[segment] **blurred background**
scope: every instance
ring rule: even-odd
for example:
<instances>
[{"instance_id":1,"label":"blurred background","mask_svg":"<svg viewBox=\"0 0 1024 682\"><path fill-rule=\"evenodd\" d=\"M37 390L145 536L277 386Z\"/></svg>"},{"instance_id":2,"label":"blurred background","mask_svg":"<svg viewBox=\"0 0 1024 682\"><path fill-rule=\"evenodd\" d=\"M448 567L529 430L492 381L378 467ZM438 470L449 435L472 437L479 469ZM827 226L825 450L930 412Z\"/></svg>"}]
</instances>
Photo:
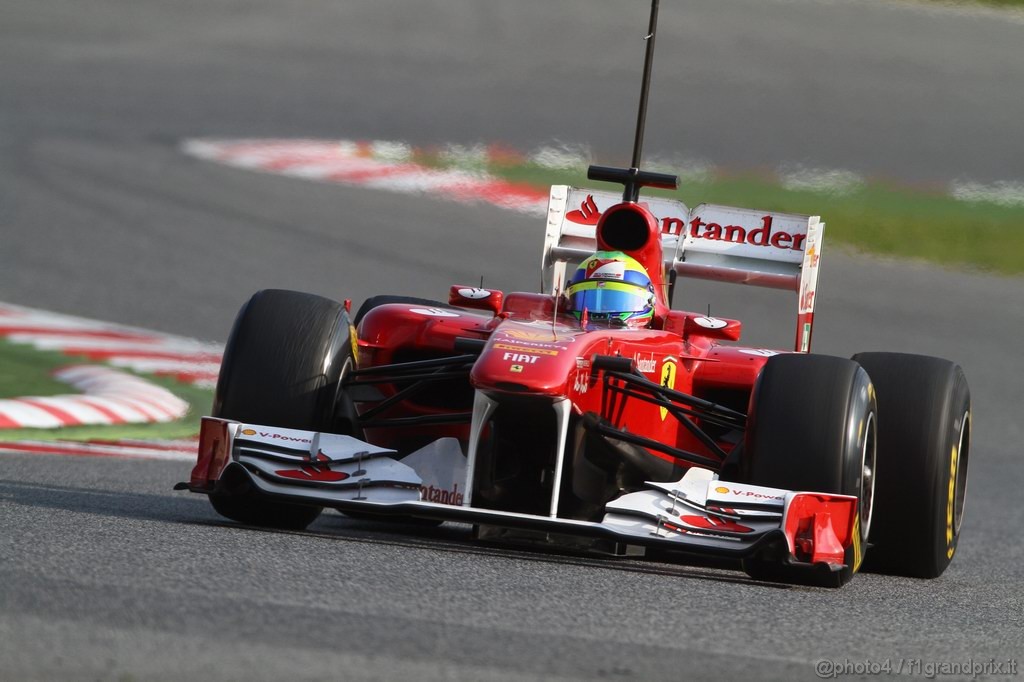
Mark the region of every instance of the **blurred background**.
<instances>
[{"instance_id":1,"label":"blurred background","mask_svg":"<svg viewBox=\"0 0 1024 682\"><path fill-rule=\"evenodd\" d=\"M496 286L534 288L539 242L536 221L395 196L259 176L212 166L180 154L181 141L190 138L304 138L399 141L424 148L498 143L527 154L545 145L568 149L605 163L629 163L649 4L643 0L483 2L456 0L362 2L234 0L168 3L127 1L6 0L0 10L0 299L219 339L227 334L224 320L253 289L272 284L355 298L417 286L443 292L452 276L475 279L485 270ZM754 176L775 181L838 178L838 186L872 184L942 198L969 182L1005 203L962 204L938 246L899 235L903 213L888 211L885 231L867 234L883 200L871 194L845 206L842 224L827 192L795 207L823 215L835 233L901 254L933 251L938 259L1006 234L1006 222L1021 211L1024 68L1021 13L983 6L881 1L692 0L663 2L644 158L689 174L693 201L706 200L695 182L706 177ZM751 196L757 208L790 208L770 193ZM979 223L994 220L1000 233L983 232Z\"/></svg>"},{"instance_id":2,"label":"blurred background","mask_svg":"<svg viewBox=\"0 0 1024 682\"><path fill-rule=\"evenodd\" d=\"M1002 660L1021 651L1021 508L1024 294L1024 18L1019 7L892 0L662 0L645 150L649 166L682 172L682 199L820 214L826 222L814 350L840 356L873 349L932 354L960 362L971 384L975 409L969 500L957 559L937 582L863 575L839 593L756 585L713 569L606 562L493 551L445 534L409 539L326 514L307 534L263 533L221 523L201 498L170 491L188 473L185 463L18 455L3 458L0 497L10 533L0 535L0 678L77 679L251 678L482 679L712 678L811 679L812 662L823 657ZM500 146L529 161L543 148L569 159L569 177L585 159L623 166L630 159L649 6L647 0L1 0L0 5L0 301L222 342L240 305L257 289L281 286L355 301L383 292L443 299L454 282L511 290L537 290L544 220L494 207L253 172L186 155L186 140L252 138L383 141L443 152ZM794 342L795 294L685 281L676 305L744 321L744 343L787 349ZM530 177L556 171L539 163Z\"/></svg>"}]
</instances>

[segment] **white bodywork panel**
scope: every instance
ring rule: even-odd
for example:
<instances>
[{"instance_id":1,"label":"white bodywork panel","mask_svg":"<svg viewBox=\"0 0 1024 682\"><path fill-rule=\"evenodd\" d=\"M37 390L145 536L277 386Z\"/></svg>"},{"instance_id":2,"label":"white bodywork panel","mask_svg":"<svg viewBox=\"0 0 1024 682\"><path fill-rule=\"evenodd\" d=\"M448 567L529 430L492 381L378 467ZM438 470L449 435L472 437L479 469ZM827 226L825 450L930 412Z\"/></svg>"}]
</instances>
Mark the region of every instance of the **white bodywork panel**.
<instances>
[{"instance_id":1,"label":"white bodywork panel","mask_svg":"<svg viewBox=\"0 0 1024 682\"><path fill-rule=\"evenodd\" d=\"M265 492L313 501L329 506L332 502L365 502L371 507L393 505L434 510L471 508L469 479L473 471L456 438L441 438L398 461L396 453L349 436L259 426L204 417L204 438L218 431L226 438L230 461L245 468L254 484ZM765 533L780 528L787 491L755 486L720 482L712 471L693 467L677 482L648 482L645 489L619 497L608 504L601 524L557 518L473 509L475 513L521 520L533 518L568 527L601 526L623 536L653 537L693 544L722 547L753 540ZM211 446L201 441L201 449Z\"/></svg>"},{"instance_id":2,"label":"white bodywork panel","mask_svg":"<svg viewBox=\"0 0 1024 682\"><path fill-rule=\"evenodd\" d=\"M643 489L624 494L606 504L604 516L599 522L473 507L470 501L472 467L455 438L441 438L398 461L395 452L348 436L259 426L205 417L201 427L200 460L208 463L226 455L219 476L230 470L245 472L252 484L265 493L309 504L351 510L528 529L558 535L579 535L612 540L623 545L662 546L723 556L744 557L768 544L787 543L792 554L793 542L788 529L808 521L806 498L791 523L791 502L806 494L773 488L722 481L710 470L693 467L677 482L646 482ZM813 493L809 496L841 501L855 518L856 497ZM477 406L487 413L486 401Z\"/></svg>"}]
</instances>

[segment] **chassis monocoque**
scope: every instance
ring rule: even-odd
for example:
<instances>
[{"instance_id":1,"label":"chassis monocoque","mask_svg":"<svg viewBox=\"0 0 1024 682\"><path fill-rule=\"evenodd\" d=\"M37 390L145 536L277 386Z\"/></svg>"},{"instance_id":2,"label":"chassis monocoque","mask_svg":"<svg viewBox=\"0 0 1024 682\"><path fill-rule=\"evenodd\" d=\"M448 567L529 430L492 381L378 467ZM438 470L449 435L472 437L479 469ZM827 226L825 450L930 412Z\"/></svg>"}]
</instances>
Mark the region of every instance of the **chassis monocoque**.
<instances>
[{"instance_id":1,"label":"chassis monocoque","mask_svg":"<svg viewBox=\"0 0 1024 682\"><path fill-rule=\"evenodd\" d=\"M245 524L304 528L326 507L362 517L464 521L482 538L580 543L617 553L636 548L736 559L752 577L840 586L862 567L925 578L941 575L956 550L964 507L971 418L969 390L960 367L944 359L893 353L863 353L849 359L809 353L824 225L817 218L705 205L692 209L671 200L618 200L612 193L552 187L543 256L545 293L511 293L453 285L445 302L387 295L369 299L350 317L350 305L303 293L265 289L241 308L227 344L211 417L203 419L199 457L187 488L208 495L218 513ZM655 321L648 330L601 327L566 313L563 296L566 267L599 249L623 251L644 264L656 288ZM792 290L798 299L796 343L792 352L739 346L741 324L736 320L670 309L671 290L677 277L698 277ZM592 167L592 178L658 185L657 175Z\"/></svg>"}]
</instances>

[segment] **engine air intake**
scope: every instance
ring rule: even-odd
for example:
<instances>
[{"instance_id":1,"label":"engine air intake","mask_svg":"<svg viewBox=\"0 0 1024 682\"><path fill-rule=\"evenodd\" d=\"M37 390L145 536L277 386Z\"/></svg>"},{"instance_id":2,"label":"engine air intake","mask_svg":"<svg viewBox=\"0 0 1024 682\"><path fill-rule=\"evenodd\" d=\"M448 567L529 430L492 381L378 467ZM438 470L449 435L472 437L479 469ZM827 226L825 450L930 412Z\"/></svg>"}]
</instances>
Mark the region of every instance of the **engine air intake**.
<instances>
[{"instance_id":1,"label":"engine air intake","mask_svg":"<svg viewBox=\"0 0 1024 682\"><path fill-rule=\"evenodd\" d=\"M599 227L600 231L599 240L613 250L632 252L643 248L647 243L650 237L650 230L644 216L638 211L634 210L630 207L620 205L609 210L603 218Z\"/></svg>"}]
</instances>

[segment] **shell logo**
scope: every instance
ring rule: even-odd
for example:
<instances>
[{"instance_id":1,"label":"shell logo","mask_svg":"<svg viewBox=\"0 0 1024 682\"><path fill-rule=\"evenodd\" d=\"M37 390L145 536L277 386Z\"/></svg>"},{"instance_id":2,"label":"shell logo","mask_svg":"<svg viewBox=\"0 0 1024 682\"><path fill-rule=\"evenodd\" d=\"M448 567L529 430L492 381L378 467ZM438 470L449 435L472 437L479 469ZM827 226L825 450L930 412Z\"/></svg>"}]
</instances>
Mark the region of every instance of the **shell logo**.
<instances>
[{"instance_id":1,"label":"shell logo","mask_svg":"<svg viewBox=\"0 0 1024 682\"><path fill-rule=\"evenodd\" d=\"M250 436L256 435L256 431L252 429L243 429L241 432L243 435Z\"/></svg>"},{"instance_id":2,"label":"shell logo","mask_svg":"<svg viewBox=\"0 0 1024 682\"><path fill-rule=\"evenodd\" d=\"M715 492L722 494L724 494L730 492L729 489L723 486L719 486L715 488Z\"/></svg>"}]
</instances>

